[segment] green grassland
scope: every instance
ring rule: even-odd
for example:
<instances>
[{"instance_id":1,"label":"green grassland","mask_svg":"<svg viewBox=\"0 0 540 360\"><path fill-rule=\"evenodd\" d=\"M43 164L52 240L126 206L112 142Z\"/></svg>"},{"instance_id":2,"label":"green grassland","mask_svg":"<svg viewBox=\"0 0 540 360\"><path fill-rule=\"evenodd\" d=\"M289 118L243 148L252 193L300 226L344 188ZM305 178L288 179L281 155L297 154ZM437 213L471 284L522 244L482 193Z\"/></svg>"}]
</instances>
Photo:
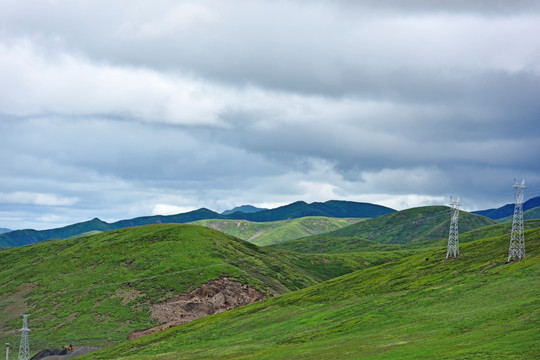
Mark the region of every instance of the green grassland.
<instances>
[{"instance_id":1,"label":"green grassland","mask_svg":"<svg viewBox=\"0 0 540 360\"><path fill-rule=\"evenodd\" d=\"M342 237L328 236L323 234L321 235L308 237L289 241L269 246L266 248L277 249L301 253L336 254L350 253L367 252L379 252L406 251L412 248L410 245L398 244L381 244L374 241L351 237Z\"/></svg>"},{"instance_id":2,"label":"green grassland","mask_svg":"<svg viewBox=\"0 0 540 360\"><path fill-rule=\"evenodd\" d=\"M428 206L409 209L370 219L330 232L324 235L335 237L352 237L370 240L385 244L406 244L447 237L450 221L450 208L442 206ZM459 226L460 232L464 232L498 223L488 218L478 215L465 212L460 212L459 217Z\"/></svg>"},{"instance_id":3,"label":"green grassland","mask_svg":"<svg viewBox=\"0 0 540 360\"><path fill-rule=\"evenodd\" d=\"M421 242L417 242L409 244L381 244L372 240L368 240L352 237L343 237L331 236L331 234L323 234L319 235L289 241L269 246L268 248L304 253L329 253L376 252L383 251L387 253L392 252L404 252L411 254L425 249L428 247L446 246L447 242L447 238L437 239L432 239ZM459 234L460 243L463 243L485 238L511 234L512 223L498 223L492 225L486 226L465 232ZM540 220L528 220L523 222L525 230L540 228ZM384 234L384 228L381 228L379 233Z\"/></svg>"},{"instance_id":4,"label":"green grassland","mask_svg":"<svg viewBox=\"0 0 540 360\"><path fill-rule=\"evenodd\" d=\"M354 272L316 285L223 313L211 316L155 334L117 345L85 357L91 359L344 359L534 359L540 354L540 242L540 229L526 230L527 256L523 261L506 264L509 239L507 235L468 242L462 245L460 258L445 262L446 247L435 248L385 264Z\"/></svg>"},{"instance_id":5,"label":"green grassland","mask_svg":"<svg viewBox=\"0 0 540 360\"><path fill-rule=\"evenodd\" d=\"M325 233L345 227L362 220L357 218L340 219L336 218L320 217L305 217L301 218L270 222L255 222L244 220L230 220L212 219L196 221L194 224L205 226L253 243L262 246L270 245L316 234Z\"/></svg>"},{"instance_id":6,"label":"green grassland","mask_svg":"<svg viewBox=\"0 0 540 360\"><path fill-rule=\"evenodd\" d=\"M150 316L149 305L182 294L220 276L234 277L272 296L306 287L352 271L396 259L397 255L366 254L365 258L349 255L304 255L263 248L211 229L194 225L162 224L116 230L82 238L46 241L35 245L2 250L0 258L0 337L16 344L21 314L27 312L32 314L29 321L32 329L32 349L37 351L46 347L56 347L72 342L80 345L103 346L124 340L131 331L158 325Z\"/></svg>"}]
</instances>

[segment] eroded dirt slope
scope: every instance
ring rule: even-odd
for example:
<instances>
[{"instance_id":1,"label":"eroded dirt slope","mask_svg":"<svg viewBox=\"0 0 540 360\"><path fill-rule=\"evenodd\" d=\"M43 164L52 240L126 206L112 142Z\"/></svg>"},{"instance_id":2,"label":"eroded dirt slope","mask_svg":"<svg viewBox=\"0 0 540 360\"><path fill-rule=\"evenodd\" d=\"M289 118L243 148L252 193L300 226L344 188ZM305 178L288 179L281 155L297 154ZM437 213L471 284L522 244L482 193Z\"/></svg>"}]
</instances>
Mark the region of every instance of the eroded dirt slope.
<instances>
[{"instance_id":1,"label":"eroded dirt slope","mask_svg":"<svg viewBox=\"0 0 540 360\"><path fill-rule=\"evenodd\" d=\"M158 332L174 326L189 322L206 316L226 311L240 306L249 304L267 298L266 294L253 288L249 285L240 283L231 278L223 277L217 280L212 280L198 288L190 292L163 302L158 303L151 306L152 316L164 324L149 329L131 332L128 339L134 339L146 335Z\"/></svg>"}]
</instances>

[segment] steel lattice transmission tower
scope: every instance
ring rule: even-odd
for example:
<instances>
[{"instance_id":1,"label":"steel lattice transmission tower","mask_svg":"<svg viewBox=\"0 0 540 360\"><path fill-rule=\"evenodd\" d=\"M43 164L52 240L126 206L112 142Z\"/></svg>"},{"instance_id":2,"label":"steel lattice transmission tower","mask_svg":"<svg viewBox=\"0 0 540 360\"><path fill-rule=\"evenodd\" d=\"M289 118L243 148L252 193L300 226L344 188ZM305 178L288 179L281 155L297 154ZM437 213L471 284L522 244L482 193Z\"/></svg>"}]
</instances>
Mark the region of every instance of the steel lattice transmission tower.
<instances>
[{"instance_id":1,"label":"steel lattice transmission tower","mask_svg":"<svg viewBox=\"0 0 540 360\"><path fill-rule=\"evenodd\" d=\"M454 257L455 258L459 256L459 243L458 226L459 208L461 204L459 198L455 202L450 196L450 205L452 209L451 216L451 220L449 233L448 244L446 259L450 257Z\"/></svg>"},{"instance_id":2,"label":"steel lattice transmission tower","mask_svg":"<svg viewBox=\"0 0 540 360\"><path fill-rule=\"evenodd\" d=\"M21 341L19 351L18 360L29 360L30 358L30 354L29 341L28 332L29 334L30 330L28 327L28 318L29 314L23 314L23 327L19 330L22 334L21 337Z\"/></svg>"},{"instance_id":3,"label":"steel lattice transmission tower","mask_svg":"<svg viewBox=\"0 0 540 360\"><path fill-rule=\"evenodd\" d=\"M526 188L524 178L520 185L514 178L514 186L513 184L514 192L515 206L514 211L509 250L508 261L519 261L525 257L525 244L524 235L523 212L523 206L524 192Z\"/></svg>"}]
</instances>

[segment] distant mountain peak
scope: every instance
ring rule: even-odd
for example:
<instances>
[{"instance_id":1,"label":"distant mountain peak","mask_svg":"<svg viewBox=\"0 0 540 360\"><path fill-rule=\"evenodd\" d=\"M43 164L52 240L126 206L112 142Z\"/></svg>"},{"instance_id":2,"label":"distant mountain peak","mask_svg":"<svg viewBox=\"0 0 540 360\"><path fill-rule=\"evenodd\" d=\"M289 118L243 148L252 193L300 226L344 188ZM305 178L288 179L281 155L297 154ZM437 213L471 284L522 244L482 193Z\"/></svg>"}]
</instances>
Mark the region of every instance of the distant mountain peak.
<instances>
[{"instance_id":1,"label":"distant mountain peak","mask_svg":"<svg viewBox=\"0 0 540 360\"><path fill-rule=\"evenodd\" d=\"M221 213L223 215L227 215L232 214L236 212L249 213L254 213L266 210L269 210L265 208L260 208L250 205L242 205L240 206L234 207L233 209L227 210Z\"/></svg>"},{"instance_id":2,"label":"distant mountain peak","mask_svg":"<svg viewBox=\"0 0 540 360\"><path fill-rule=\"evenodd\" d=\"M5 228L0 228L0 234L10 232L13 230Z\"/></svg>"}]
</instances>

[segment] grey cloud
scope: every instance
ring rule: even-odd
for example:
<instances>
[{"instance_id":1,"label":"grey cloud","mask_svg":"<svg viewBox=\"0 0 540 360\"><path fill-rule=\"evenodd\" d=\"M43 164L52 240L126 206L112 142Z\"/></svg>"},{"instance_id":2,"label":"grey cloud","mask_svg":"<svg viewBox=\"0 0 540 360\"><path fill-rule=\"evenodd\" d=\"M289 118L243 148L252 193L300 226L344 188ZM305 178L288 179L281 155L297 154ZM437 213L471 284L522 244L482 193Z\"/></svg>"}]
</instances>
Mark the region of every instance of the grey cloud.
<instances>
[{"instance_id":1,"label":"grey cloud","mask_svg":"<svg viewBox=\"0 0 540 360\"><path fill-rule=\"evenodd\" d=\"M391 204L426 205L459 194L472 208L510 202L512 177L526 177L533 195L540 184L537 154L540 149L540 110L539 5L532 1L503 2L479 1L385 1L377 3L361 1L309 1L247 2L243 1L149 2L1 2L0 7L0 89L3 95L0 101L0 194L0 227L16 228L33 222L38 226L75 222L97 216L110 220L146 215L158 209L195 208L203 206L221 210L244 203L277 205L298 200L321 201L336 197L361 201L383 199ZM52 194L50 205L14 201L16 193Z\"/></svg>"},{"instance_id":2,"label":"grey cloud","mask_svg":"<svg viewBox=\"0 0 540 360\"><path fill-rule=\"evenodd\" d=\"M71 3L48 5L41 9L31 9L29 4L6 6L4 32L13 36L34 37L37 43L48 41L45 47L81 53L93 59L121 65L132 65L172 71L182 71L231 85L250 84L275 89L337 96L351 93L372 96L391 96L394 91L403 96L403 88L415 87L419 96L446 95L447 86L431 91L437 84L420 93L434 73L430 68L460 71L460 67L469 66L479 61L515 65L511 54L497 60L489 55L527 31L538 31L537 18L540 12L533 2L522 1L503 8L513 9L528 8L530 18L524 20L519 17L499 20L502 24L493 26L473 13L473 20L467 21L460 18L453 22L436 13L433 20L445 19L439 28L434 21L418 22L417 28L408 29L409 25L400 23L398 17L369 12L346 1L343 9L337 2L281 2L250 4L243 2L200 2L210 14L208 19L191 22L184 28L180 11L178 29L166 29L157 36L144 35L143 29L163 26L163 18L171 13L166 1L150 6L139 3L126 9L116 4L96 4L83 8ZM467 3L493 10L498 7L491 2L443 2L415 1L406 6L398 6L399 10L437 3L433 8L446 7L467 8ZM522 37L517 43L539 43L532 37ZM391 7L402 3L395 1L381 2ZM470 34L461 29L459 21L464 21L463 28L471 28ZM511 53L520 54L523 49L517 47ZM464 36L469 36L467 43L459 40ZM49 17L39 16L44 11ZM475 27L482 29L474 34ZM514 20L514 27L507 24Z\"/></svg>"}]
</instances>

